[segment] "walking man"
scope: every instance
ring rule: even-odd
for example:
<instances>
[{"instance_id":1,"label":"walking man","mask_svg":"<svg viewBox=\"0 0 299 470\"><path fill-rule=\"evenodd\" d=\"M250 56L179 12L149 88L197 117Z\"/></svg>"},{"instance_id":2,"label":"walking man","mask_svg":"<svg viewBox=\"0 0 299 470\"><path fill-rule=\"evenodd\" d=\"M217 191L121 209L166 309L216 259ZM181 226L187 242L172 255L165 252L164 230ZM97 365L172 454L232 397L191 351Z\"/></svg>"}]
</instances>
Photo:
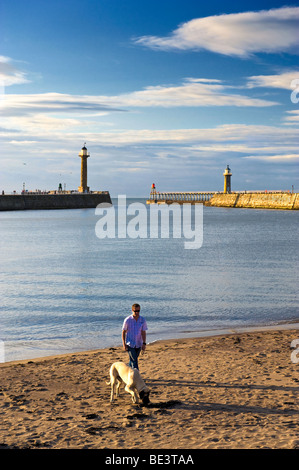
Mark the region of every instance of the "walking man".
<instances>
[{"instance_id":1,"label":"walking man","mask_svg":"<svg viewBox=\"0 0 299 470\"><path fill-rule=\"evenodd\" d=\"M132 314L125 319L123 324L122 337L123 346L124 350L128 351L130 361L129 362L129 366L133 368L138 368L138 357L142 349L144 351L146 347L146 335L147 325L146 321L144 317L140 316L140 304L132 304Z\"/></svg>"}]
</instances>

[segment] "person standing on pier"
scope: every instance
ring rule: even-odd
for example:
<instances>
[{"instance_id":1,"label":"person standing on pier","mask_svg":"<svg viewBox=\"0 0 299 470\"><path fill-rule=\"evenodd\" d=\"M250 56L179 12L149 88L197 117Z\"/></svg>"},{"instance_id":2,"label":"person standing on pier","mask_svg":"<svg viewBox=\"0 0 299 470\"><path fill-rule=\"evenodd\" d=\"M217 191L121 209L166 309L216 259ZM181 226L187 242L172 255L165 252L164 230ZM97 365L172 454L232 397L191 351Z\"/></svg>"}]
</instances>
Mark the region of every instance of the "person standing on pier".
<instances>
[{"instance_id":1,"label":"person standing on pier","mask_svg":"<svg viewBox=\"0 0 299 470\"><path fill-rule=\"evenodd\" d=\"M146 336L147 324L145 318L140 315L140 304L132 304L132 313L130 316L126 317L123 324L122 335L123 348L128 352L129 356L129 366L133 368L138 368L138 358L141 351L145 351L146 345Z\"/></svg>"}]
</instances>

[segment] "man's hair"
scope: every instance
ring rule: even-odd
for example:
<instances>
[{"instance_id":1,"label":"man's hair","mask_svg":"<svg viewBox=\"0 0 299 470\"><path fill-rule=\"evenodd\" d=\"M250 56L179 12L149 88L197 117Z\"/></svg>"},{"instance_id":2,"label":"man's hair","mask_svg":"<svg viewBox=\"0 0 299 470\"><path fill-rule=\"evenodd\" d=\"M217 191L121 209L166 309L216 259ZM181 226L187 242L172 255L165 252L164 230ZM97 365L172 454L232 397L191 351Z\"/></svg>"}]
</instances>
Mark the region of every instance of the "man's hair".
<instances>
[{"instance_id":1,"label":"man's hair","mask_svg":"<svg viewBox=\"0 0 299 470\"><path fill-rule=\"evenodd\" d=\"M140 305L137 303L136 303L132 305L132 309L138 307L140 308Z\"/></svg>"}]
</instances>

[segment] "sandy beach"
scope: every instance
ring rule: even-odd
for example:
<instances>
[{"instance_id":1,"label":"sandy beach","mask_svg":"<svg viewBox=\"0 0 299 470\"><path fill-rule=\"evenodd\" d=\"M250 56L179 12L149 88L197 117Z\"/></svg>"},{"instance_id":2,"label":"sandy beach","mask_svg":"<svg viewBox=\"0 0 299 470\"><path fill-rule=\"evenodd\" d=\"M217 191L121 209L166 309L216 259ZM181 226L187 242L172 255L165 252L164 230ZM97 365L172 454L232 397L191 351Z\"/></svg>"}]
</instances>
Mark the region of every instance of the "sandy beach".
<instances>
[{"instance_id":1,"label":"sandy beach","mask_svg":"<svg viewBox=\"0 0 299 470\"><path fill-rule=\"evenodd\" d=\"M291 342L299 337L299 329L291 329L259 331L200 338L160 341L148 345L146 353L139 360L140 373L151 390L151 402L149 407L132 404L130 395L123 390L120 397L110 405L109 367L112 363L119 360L127 362L127 355L121 347L1 364L0 409L1 416L0 449L17 449L201 449L299 449L299 409L298 405L299 365L291 360Z\"/></svg>"}]
</instances>

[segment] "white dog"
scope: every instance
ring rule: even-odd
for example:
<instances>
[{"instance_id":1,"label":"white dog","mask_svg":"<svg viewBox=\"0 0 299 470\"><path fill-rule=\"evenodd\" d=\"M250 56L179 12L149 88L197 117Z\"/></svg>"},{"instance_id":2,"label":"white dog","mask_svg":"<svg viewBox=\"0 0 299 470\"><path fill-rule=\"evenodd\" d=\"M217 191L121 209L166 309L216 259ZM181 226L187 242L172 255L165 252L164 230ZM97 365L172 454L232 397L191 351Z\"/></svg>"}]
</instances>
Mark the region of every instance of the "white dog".
<instances>
[{"instance_id":1,"label":"white dog","mask_svg":"<svg viewBox=\"0 0 299 470\"><path fill-rule=\"evenodd\" d=\"M110 401L113 402L115 393L116 391L116 396L119 396L119 389L122 383L124 383L126 391L131 394L133 403L138 403L139 399L137 393L138 392L139 396L145 406L149 403L149 395L150 391L142 379L138 369L129 367L123 362L116 362L111 365L110 371L110 382L107 383L107 385L111 385L111 396Z\"/></svg>"}]
</instances>

